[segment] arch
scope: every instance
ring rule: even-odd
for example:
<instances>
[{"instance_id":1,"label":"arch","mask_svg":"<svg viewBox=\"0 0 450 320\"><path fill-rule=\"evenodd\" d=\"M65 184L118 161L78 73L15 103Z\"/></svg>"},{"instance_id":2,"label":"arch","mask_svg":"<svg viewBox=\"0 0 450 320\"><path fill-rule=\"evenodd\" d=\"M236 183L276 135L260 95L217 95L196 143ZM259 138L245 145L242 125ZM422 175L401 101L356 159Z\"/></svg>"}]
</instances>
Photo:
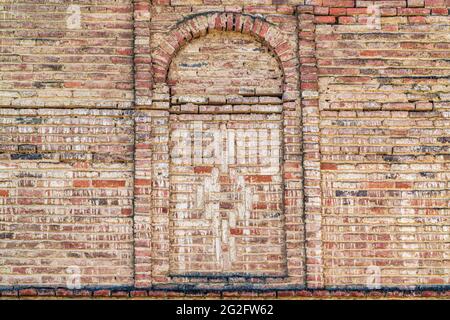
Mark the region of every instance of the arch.
<instances>
[{"instance_id":1,"label":"arch","mask_svg":"<svg viewBox=\"0 0 450 320\"><path fill-rule=\"evenodd\" d=\"M283 33L277 26L259 17L239 13L221 12L208 12L187 17L165 34L157 37L157 47L152 51L153 85L151 111L152 130L150 135L152 184L151 189L151 216L152 221L151 244L151 271L153 285L182 284L190 277L197 278L198 274L179 273L170 267L171 225L170 216L171 174L170 170L171 120L181 113L180 118L196 116L214 117L214 113L203 115L194 108L178 111L172 108L178 101L173 103L169 79L169 71L173 60L180 50L192 40L206 35L214 30L222 32L237 32L249 35L269 49L271 55L275 57L282 74L281 98L270 100L267 104L278 103L281 109L274 112L263 111L257 116L273 115L280 124L279 128L282 153L280 158L282 195L283 199L281 202L285 224L284 237L283 268L277 268L275 274L269 271L262 274L218 274L219 278L224 280L233 275L254 279L265 278L270 279L270 286L288 285L304 283L305 278L303 262L303 212L304 208L303 193L302 117L300 105L300 95L298 45L296 35ZM212 101L184 101L195 106L212 103ZM202 287L202 280L189 280L193 285ZM252 180L256 183L260 180L269 183L268 177ZM250 123L258 123L258 121L246 121ZM265 287L269 284L262 282ZM261 105L265 103L260 99ZM249 114L255 114L250 110Z\"/></svg>"},{"instance_id":2,"label":"arch","mask_svg":"<svg viewBox=\"0 0 450 320\"><path fill-rule=\"evenodd\" d=\"M221 31L213 31L189 43L178 51L169 68L168 83L170 90L169 143L170 152L169 169L170 198L168 211L170 222L170 274L178 276L196 276L201 277L230 275L235 276L282 277L287 275L287 263L285 237L283 167L283 112L281 97L283 90L283 76L280 64L269 49L250 35ZM193 141L194 135L199 140Z\"/></svg>"},{"instance_id":3,"label":"arch","mask_svg":"<svg viewBox=\"0 0 450 320\"><path fill-rule=\"evenodd\" d=\"M225 12L208 12L188 17L184 20L176 25L160 42L159 47L152 55L154 81L156 85L166 83L169 69L172 60L181 48L193 39L205 35L212 30L238 32L251 35L264 44L275 54L279 62L284 75L284 79L285 91L297 91L298 78L296 70L298 64L295 53L296 49L292 45L275 25L259 17L245 14Z\"/></svg>"},{"instance_id":4,"label":"arch","mask_svg":"<svg viewBox=\"0 0 450 320\"><path fill-rule=\"evenodd\" d=\"M184 103L179 98L185 103L189 102L203 104L229 104L228 112L232 112L231 105L261 105L265 102L274 105L280 104L284 86L284 76L278 61L269 48L250 35L232 32L212 31L204 36L194 39L190 43L179 50L173 59L169 69L167 83L170 89L171 99L171 107L170 111L174 111L173 107ZM268 106L267 111L274 109L281 113L280 107ZM249 108L250 110L263 112L262 108ZM236 108L235 113L243 109ZM192 101L188 101L193 97L195 97Z\"/></svg>"}]
</instances>

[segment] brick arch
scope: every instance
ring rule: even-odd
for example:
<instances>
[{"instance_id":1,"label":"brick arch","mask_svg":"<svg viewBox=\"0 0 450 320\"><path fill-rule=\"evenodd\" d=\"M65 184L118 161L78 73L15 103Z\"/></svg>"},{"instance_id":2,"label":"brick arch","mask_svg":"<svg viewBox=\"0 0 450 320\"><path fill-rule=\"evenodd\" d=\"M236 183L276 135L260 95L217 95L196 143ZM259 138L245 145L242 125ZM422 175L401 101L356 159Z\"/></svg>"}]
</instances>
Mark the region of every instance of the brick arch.
<instances>
[{"instance_id":1,"label":"brick arch","mask_svg":"<svg viewBox=\"0 0 450 320\"><path fill-rule=\"evenodd\" d=\"M251 35L264 44L275 54L275 58L279 61L280 66L284 76L285 91L289 90L296 90L297 86L297 79L292 60L296 58L293 54L295 51L293 44L286 40L284 36L276 26L266 21L262 18L245 14L235 13L228 13L210 12L193 16L184 20L176 25L161 41L159 47L155 52L153 56L153 71L155 84L162 84L167 82L168 73L171 62L181 48L193 39L206 35L209 31L216 30L220 31L237 32Z\"/></svg>"},{"instance_id":2,"label":"brick arch","mask_svg":"<svg viewBox=\"0 0 450 320\"><path fill-rule=\"evenodd\" d=\"M300 101L298 43L294 37L284 33L275 25L268 22L262 18L244 14L224 12L209 12L188 17L175 25L169 32L157 39L158 47L152 54L153 87L149 120L152 128L150 135L151 176L156 178L151 181L150 204L152 227L145 237L141 247L136 247L136 257L141 257L139 286L150 283L154 286L181 285L187 281L196 287L209 286L201 281L194 280L199 274L178 273L179 269L170 267L170 232L171 225L169 212L170 206L170 157L169 153L171 125L179 112L172 109L173 103L169 81L169 72L173 60L184 46L190 43L195 38L205 36L211 31L244 33L251 36L266 47L276 59L283 76L282 85L281 111L270 115L270 119L280 121L282 133L280 137L283 150L281 158L283 195L282 205L286 224L284 228L285 242L283 266L282 272L274 274L266 273L268 283L253 275L239 274L244 277L249 277L265 288L296 285L300 286L305 283L304 262L304 228L303 224L304 200L303 191L302 116ZM142 249L147 249L151 259L144 257ZM224 283L228 283L228 278L224 277ZM188 116L192 110L187 110Z\"/></svg>"}]
</instances>

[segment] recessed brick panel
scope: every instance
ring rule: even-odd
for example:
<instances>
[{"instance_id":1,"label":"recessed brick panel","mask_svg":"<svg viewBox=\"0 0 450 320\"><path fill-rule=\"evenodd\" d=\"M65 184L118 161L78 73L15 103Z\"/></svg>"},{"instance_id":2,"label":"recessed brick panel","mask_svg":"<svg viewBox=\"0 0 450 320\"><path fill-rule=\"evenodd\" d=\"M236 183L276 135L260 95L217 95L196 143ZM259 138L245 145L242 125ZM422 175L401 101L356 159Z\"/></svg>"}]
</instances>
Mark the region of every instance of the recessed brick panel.
<instances>
[{"instance_id":1,"label":"recessed brick panel","mask_svg":"<svg viewBox=\"0 0 450 320\"><path fill-rule=\"evenodd\" d=\"M297 46L293 32L297 21L294 15L275 15L276 11L260 9L266 16L216 11L199 13L200 7L193 8L198 14L191 15L182 7L163 7L154 6L151 24L154 85L152 105L147 107L154 120L150 140L152 155L152 188L151 201L153 225L151 239L152 265L142 264L142 270L152 269L152 284L158 286L174 286L188 283L197 288L209 288L208 278L213 278L216 285L244 286L248 278L258 288L301 284L304 276L303 255L302 213L303 199L302 194L301 131L295 128L300 122L298 87L297 58L291 49ZM241 163L239 156L233 165L221 165L218 154L211 158L207 154L203 166L177 162L177 158L171 158L174 144L177 140L175 130L182 128L195 131L200 120L202 129L197 135L204 136L206 150L213 135L209 130L232 134L245 129L253 133L243 133L236 140L223 137L222 142L248 143L245 152L268 154L258 143L262 143L264 133L254 133L259 130L276 129L280 134L275 143L281 150L276 164L268 167L263 162ZM141 234L142 244L136 251L136 258L144 259L148 244L146 235ZM176 23L177 15L168 12L180 12L185 19ZM250 193L260 201L251 206ZM190 157L197 155L181 143ZM138 284L142 286L150 281L141 279ZM187 226L197 224L196 228Z\"/></svg>"},{"instance_id":2,"label":"recessed brick panel","mask_svg":"<svg viewBox=\"0 0 450 320\"><path fill-rule=\"evenodd\" d=\"M171 116L171 160L170 174L171 198L170 213L172 221L171 240L171 273L180 275L193 274L208 276L232 275L261 276L277 276L286 275L284 241L284 231L281 116L211 115L207 117L191 115L187 116Z\"/></svg>"}]
</instances>

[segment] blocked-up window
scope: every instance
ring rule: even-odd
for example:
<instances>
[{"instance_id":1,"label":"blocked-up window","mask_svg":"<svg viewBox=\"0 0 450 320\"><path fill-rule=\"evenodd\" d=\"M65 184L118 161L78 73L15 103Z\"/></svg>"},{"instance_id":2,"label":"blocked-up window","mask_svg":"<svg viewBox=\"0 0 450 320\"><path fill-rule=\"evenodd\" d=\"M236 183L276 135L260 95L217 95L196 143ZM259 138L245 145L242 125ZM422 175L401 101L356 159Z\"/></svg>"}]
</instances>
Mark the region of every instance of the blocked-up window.
<instances>
[{"instance_id":1,"label":"blocked-up window","mask_svg":"<svg viewBox=\"0 0 450 320\"><path fill-rule=\"evenodd\" d=\"M169 128L170 154L169 172L170 198L170 274L182 276L222 276L226 275L243 276L284 276L286 272L283 163L283 118L282 93L283 75L278 62L268 49L252 37L236 33L212 32L206 36L192 41L178 53L171 66L168 79L171 92Z\"/></svg>"}]
</instances>

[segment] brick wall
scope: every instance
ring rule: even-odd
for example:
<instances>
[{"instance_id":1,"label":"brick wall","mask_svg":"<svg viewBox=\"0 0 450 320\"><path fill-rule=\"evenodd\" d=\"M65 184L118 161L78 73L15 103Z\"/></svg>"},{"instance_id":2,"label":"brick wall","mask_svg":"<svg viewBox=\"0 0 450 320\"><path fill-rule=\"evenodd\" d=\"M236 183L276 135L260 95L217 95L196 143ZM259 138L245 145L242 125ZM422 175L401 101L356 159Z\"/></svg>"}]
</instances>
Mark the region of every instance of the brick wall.
<instances>
[{"instance_id":1,"label":"brick wall","mask_svg":"<svg viewBox=\"0 0 450 320\"><path fill-rule=\"evenodd\" d=\"M368 13L358 7L350 8L316 7L316 54L319 79L319 97L321 137L322 195L322 232L324 267L324 282L327 287L355 285L364 286L367 279L367 271L380 273L382 286L420 285L448 285L449 265L449 148L448 144L450 96L449 33L448 1L408 1L407 8L380 7L379 28L364 25Z\"/></svg>"},{"instance_id":2,"label":"brick wall","mask_svg":"<svg viewBox=\"0 0 450 320\"><path fill-rule=\"evenodd\" d=\"M234 288L244 290L301 289L448 288L450 279L449 167L450 99L450 1L442 0L359 1L289 0L234 1L104 0L3 1L0 5L0 286L3 291L18 287L66 287L76 280L85 288L116 287L181 290L217 290ZM221 143L213 143L222 134Z\"/></svg>"}]
</instances>

